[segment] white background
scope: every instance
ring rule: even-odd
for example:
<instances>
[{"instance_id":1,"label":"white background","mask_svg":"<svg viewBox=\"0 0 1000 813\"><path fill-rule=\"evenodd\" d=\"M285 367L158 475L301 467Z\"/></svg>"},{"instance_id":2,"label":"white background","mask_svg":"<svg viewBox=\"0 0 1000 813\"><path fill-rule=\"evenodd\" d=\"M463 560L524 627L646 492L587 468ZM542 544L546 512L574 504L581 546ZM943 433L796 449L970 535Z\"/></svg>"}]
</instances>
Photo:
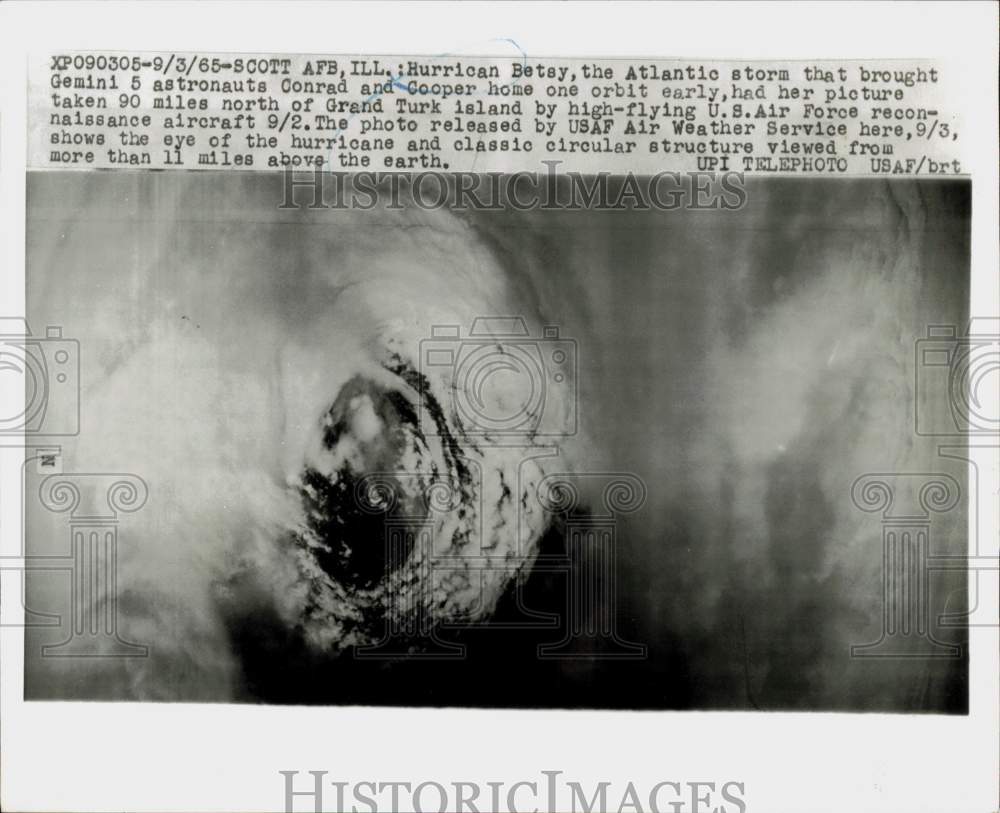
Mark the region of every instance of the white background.
<instances>
[{"instance_id":1,"label":"white background","mask_svg":"<svg viewBox=\"0 0 1000 813\"><path fill-rule=\"evenodd\" d=\"M565 779L650 787L661 780L745 781L748 811L936 811L980 813L997 809L998 643L996 628L972 631L969 717L823 714L526 712L22 702L22 633L17 627L2 630L2 809L7 810L280 810L284 803L281 770L328 770L332 780L537 781L541 770L563 770ZM853 58L936 58L960 83L952 103L961 113L973 186L973 315L998 315L997 5L990 4L596 5L458 5L182 4L42 4L0 6L0 199L2 206L0 301L4 315L23 312L26 53L61 49L359 53L509 53L489 45L497 37L511 37L531 55L786 59ZM0 450L0 545L5 556L16 555L20 547L19 452ZM997 540L997 469L981 466L984 544ZM997 591L996 574L986 574L980 588ZM4 594L4 623L18 606Z\"/></svg>"}]
</instances>

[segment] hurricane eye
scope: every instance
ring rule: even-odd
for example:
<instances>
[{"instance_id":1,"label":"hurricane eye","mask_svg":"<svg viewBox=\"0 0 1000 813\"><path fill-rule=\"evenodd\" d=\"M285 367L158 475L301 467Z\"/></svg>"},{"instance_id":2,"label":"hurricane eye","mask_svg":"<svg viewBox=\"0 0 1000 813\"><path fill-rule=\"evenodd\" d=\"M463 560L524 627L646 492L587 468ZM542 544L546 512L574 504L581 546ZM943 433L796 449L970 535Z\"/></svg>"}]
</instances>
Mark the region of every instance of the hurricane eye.
<instances>
[{"instance_id":1,"label":"hurricane eye","mask_svg":"<svg viewBox=\"0 0 1000 813\"><path fill-rule=\"evenodd\" d=\"M359 375L346 382L321 421L324 447L328 455L327 467L306 466L301 476L300 497L318 563L331 578L346 586L367 590L379 584L407 559L412 548L412 534L397 532L420 520L426 511L409 469L423 469L421 458L426 449L417 438L416 412L404 394Z\"/></svg>"}]
</instances>

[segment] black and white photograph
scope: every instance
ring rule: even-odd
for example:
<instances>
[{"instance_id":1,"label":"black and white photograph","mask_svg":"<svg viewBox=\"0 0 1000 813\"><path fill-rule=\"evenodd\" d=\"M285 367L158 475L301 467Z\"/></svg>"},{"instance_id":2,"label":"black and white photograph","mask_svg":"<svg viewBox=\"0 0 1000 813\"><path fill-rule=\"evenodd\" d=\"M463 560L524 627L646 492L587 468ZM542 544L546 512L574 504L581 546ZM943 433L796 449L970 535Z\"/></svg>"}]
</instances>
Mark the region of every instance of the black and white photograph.
<instances>
[{"instance_id":1,"label":"black and white photograph","mask_svg":"<svg viewBox=\"0 0 1000 813\"><path fill-rule=\"evenodd\" d=\"M442 208L406 185L384 186L352 208L309 173L43 173L28 175L28 322L36 332L57 324L59 336L39 336L51 391L67 341L80 400L37 420L77 422L58 454L25 463L27 552L52 560L52 569L27 576L24 696L30 699L610 709L710 709L966 713L966 575L944 565L967 548L967 466L955 437L970 429L953 378L965 387L978 353L968 314L970 185L964 181L747 179L710 205L645 210L618 202L624 179L560 178L558 193L607 184L590 206ZM57 568L68 550L81 564L71 577Z\"/></svg>"},{"instance_id":2,"label":"black and white photograph","mask_svg":"<svg viewBox=\"0 0 1000 813\"><path fill-rule=\"evenodd\" d=\"M0 2L0 809L14 813L666 813L986 813L1000 808L1000 127L995 2L495 2L312 0L229 2Z\"/></svg>"}]
</instances>

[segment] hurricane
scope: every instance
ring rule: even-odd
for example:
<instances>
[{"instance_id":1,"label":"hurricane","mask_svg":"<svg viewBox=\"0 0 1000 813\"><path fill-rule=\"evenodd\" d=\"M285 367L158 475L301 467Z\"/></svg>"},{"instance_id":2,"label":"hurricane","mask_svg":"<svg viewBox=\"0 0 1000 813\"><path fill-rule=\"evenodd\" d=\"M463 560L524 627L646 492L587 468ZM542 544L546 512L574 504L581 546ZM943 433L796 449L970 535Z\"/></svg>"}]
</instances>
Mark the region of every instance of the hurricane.
<instances>
[{"instance_id":1,"label":"hurricane","mask_svg":"<svg viewBox=\"0 0 1000 813\"><path fill-rule=\"evenodd\" d=\"M488 619L505 589L528 573L551 518L537 506L533 493L553 463L567 472L569 450L552 443L569 435L576 406L572 364L565 363L554 381L536 342L547 324L543 296L499 257L473 226L453 214L410 206L338 217L336 230L258 233L257 238L282 240L275 267L261 261L254 240L238 242L220 227L210 247L195 239L185 262L172 261L209 288L198 303L156 295L144 298L138 336L99 359L108 373L82 394L88 408L75 456L130 470L139 466L155 497L129 523L130 540L117 562L123 639L150 643L150 655L93 671L106 681L108 667L134 699L162 699L181 696L223 700L239 693L239 654L230 643L231 630L264 612L318 657L336 658L346 651L375 647L408 622L407 646L442 622L474 623Z\"/></svg>"},{"instance_id":2,"label":"hurricane","mask_svg":"<svg viewBox=\"0 0 1000 813\"><path fill-rule=\"evenodd\" d=\"M367 209L340 207L284 206L283 179L266 173L108 174L95 178L41 173L29 179L28 320L37 334L53 323L80 346L79 433L60 446L64 474L130 474L148 487L143 507L117 516L117 637L148 649L146 658L41 658L37 646L59 644L61 631L40 626L26 635L26 690L31 697L182 701L643 708L962 710L966 701L966 659L856 659L850 653L879 639L885 604L881 518L852 502L852 484L868 474L930 472L967 491L964 465L916 430L915 416L936 431L955 424L947 393L925 388L914 350L932 325L953 325L961 336L968 318L968 185L956 183L755 179L740 210L448 210L389 194ZM35 500L45 475L26 462L27 541L31 555L66 556L70 523ZM31 574L25 604L36 613L72 617L66 577ZM965 501L934 514L930 550L945 556L966 551ZM963 573L931 580L933 612L960 616L965 605ZM579 538L608 539L609 549L570 573L564 566ZM597 625L605 648L561 646L569 627L585 633ZM628 509L608 496L619 481L643 497ZM961 628L934 633L957 645ZM571 617L583 605L594 617Z\"/></svg>"}]
</instances>

